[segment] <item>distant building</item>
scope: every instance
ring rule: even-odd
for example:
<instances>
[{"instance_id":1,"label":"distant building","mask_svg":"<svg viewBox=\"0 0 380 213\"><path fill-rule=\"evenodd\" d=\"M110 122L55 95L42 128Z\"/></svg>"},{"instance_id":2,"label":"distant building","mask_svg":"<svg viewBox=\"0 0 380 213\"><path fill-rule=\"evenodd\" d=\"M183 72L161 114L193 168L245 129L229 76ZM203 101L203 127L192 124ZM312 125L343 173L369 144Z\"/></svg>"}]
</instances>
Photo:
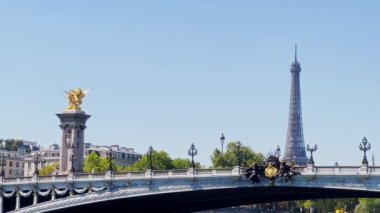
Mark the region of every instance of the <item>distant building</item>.
<instances>
[{"instance_id":1,"label":"distant building","mask_svg":"<svg viewBox=\"0 0 380 213\"><path fill-rule=\"evenodd\" d=\"M119 145L103 146L92 145L91 143L85 143L84 146L84 159L88 155L95 152L98 156L106 158L108 153L111 148L116 165L123 166L127 166L131 165L140 159L140 154L134 152L134 149L130 148L123 147L119 147ZM25 176L32 176L34 172L35 168L32 156L35 153L40 153L45 160L45 164L43 166L40 162L38 165L39 169L44 166L46 166L55 163L59 164L60 158L60 146L57 144L53 144L46 148L42 148L36 151L32 151L25 157L21 159L25 165L22 172Z\"/></svg>"},{"instance_id":2,"label":"distant building","mask_svg":"<svg viewBox=\"0 0 380 213\"><path fill-rule=\"evenodd\" d=\"M101 146L93 145L89 143L85 143L85 156L86 156L94 152L95 153L99 156L102 157L107 157L107 153L111 150L116 164L120 166L127 166L131 165L137 161L139 160L141 155L135 152L133 148L119 147L119 145L103 146Z\"/></svg>"},{"instance_id":3,"label":"distant building","mask_svg":"<svg viewBox=\"0 0 380 213\"><path fill-rule=\"evenodd\" d=\"M37 151L33 151L29 153L27 157L25 157L24 162L25 160L24 172L24 176L32 176L34 172L35 168L35 165L33 159L33 154L38 153L42 155L44 160L44 164L39 163L38 166L40 168L54 163L59 164L60 154L59 146L56 144L52 144L54 145L49 146L49 148L43 148Z\"/></svg>"},{"instance_id":4,"label":"distant building","mask_svg":"<svg viewBox=\"0 0 380 213\"><path fill-rule=\"evenodd\" d=\"M24 175L23 171L24 165L24 158L20 156L18 151L12 151L4 150L0 150L0 156L4 156L5 160L6 158L5 163L3 167L3 171L4 171L3 177L9 178L10 177L20 177Z\"/></svg>"}]
</instances>

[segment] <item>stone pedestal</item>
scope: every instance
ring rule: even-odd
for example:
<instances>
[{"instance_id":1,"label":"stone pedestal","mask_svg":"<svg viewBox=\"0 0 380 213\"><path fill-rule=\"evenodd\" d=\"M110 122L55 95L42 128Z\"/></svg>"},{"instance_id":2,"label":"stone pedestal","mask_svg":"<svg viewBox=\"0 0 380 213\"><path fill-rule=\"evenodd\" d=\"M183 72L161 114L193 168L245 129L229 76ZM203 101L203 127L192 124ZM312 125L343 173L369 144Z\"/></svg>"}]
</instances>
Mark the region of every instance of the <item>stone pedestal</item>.
<instances>
[{"instance_id":1,"label":"stone pedestal","mask_svg":"<svg viewBox=\"0 0 380 213\"><path fill-rule=\"evenodd\" d=\"M362 164L360 168L360 174L364 174L368 173L368 164Z\"/></svg>"},{"instance_id":2,"label":"stone pedestal","mask_svg":"<svg viewBox=\"0 0 380 213\"><path fill-rule=\"evenodd\" d=\"M85 114L85 112L78 110L66 110L62 113L57 115L59 118L61 123L60 125L62 132L60 150L60 157L59 170L61 174L70 172L73 163L74 172L83 172L84 144L84 130L86 127L86 122L90 115Z\"/></svg>"},{"instance_id":3,"label":"stone pedestal","mask_svg":"<svg viewBox=\"0 0 380 213\"><path fill-rule=\"evenodd\" d=\"M235 175L240 175L240 166L234 166L233 171L232 169L232 174Z\"/></svg>"},{"instance_id":4,"label":"stone pedestal","mask_svg":"<svg viewBox=\"0 0 380 213\"><path fill-rule=\"evenodd\" d=\"M105 179L111 179L113 176L113 172L109 171L107 171L105 175Z\"/></svg>"},{"instance_id":5,"label":"stone pedestal","mask_svg":"<svg viewBox=\"0 0 380 213\"><path fill-rule=\"evenodd\" d=\"M187 176L194 176L196 173L195 169L192 167L190 167L187 172Z\"/></svg>"},{"instance_id":6,"label":"stone pedestal","mask_svg":"<svg viewBox=\"0 0 380 213\"><path fill-rule=\"evenodd\" d=\"M307 164L306 171L308 173L314 173L314 164Z\"/></svg>"}]
</instances>

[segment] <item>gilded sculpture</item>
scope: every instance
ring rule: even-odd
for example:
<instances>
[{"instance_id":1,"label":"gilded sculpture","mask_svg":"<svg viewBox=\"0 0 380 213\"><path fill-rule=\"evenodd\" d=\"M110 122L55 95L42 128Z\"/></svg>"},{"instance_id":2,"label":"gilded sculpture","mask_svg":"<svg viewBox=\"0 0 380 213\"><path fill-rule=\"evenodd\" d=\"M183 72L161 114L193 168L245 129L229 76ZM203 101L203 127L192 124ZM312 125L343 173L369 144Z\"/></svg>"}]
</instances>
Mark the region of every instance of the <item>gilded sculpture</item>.
<instances>
[{"instance_id":1,"label":"gilded sculpture","mask_svg":"<svg viewBox=\"0 0 380 213\"><path fill-rule=\"evenodd\" d=\"M246 169L244 173L245 177L250 179L254 183L261 183L260 178L262 177L267 179L271 185L274 185L277 177L280 177L284 181L290 183L294 175L300 174L300 172L295 168L293 163L282 161L284 162L280 162L279 157L280 159L280 151L279 149L274 152L268 153L266 160L263 165L259 165L255 163L250 167Z\"/></svg>"},{"instance_id":2,"label":"gilded sculpture","mask_svg":"<svg viewBox=\"0 0 380 213\"><path fill-rule=\"evenodd\" d=\"M67 95L69 103L69 106L65 109L68 110L81 110L80 105L82 104L82 100L85 96L88 91L83 91L79 88L71 90L67 91L69 92L65 91Z\"/></svg>"}]
</instances>

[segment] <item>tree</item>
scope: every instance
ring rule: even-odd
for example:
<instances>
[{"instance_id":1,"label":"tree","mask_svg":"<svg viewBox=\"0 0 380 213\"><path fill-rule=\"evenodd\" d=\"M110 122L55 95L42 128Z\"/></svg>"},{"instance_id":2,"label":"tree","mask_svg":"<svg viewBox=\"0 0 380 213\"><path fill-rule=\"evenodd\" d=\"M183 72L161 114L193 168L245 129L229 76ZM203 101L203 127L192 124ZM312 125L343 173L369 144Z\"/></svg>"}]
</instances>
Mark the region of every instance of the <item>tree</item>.
<instances>
[{"instance_id":1,"label":"tree","mask_svg":"<svg viewBox=\"0 0 380 213\"><path fill-rule=\"evenodd\" d=\"M240 148L241 160L241 165L246 167L251 165L255 162L260 164L263 162L264 158L263 154L254 151L248 146L241 146ZM237 152L238 150L237 146L235 142L229 142L227 145L225 153L223 155L223 166L227 167L231 167L239 165L238 164ZM221 152L219 149L215 149L213 154L211 158L212 167L220 167L221 165Z\"/></svg>"},{"instance_id":2,"label":"tree","mask_svg":"<svg viewBox=\"0 0 380 213\"><path fill-rule=\"evenodd\" d=\"M39 175L42 176L48 176L54 174L54 173L57 169L58 164L56 163L52 163L48 165L39 169Z\"/></svg>"},{"instance_id":3,"label":"tree","mask_svg":"<svg viewBox=\"0 0 380 213\"><path fill-rule=\"evenodd\" d=\"M337 209L345 208L347 211L352 212L357 204L358 203L358 199L354 198L346 198L344 199L338 198L336 199L327 199L309 200L297 201L297 207L302 207L305 209L310 209L310 208L313 203L314 208L318 210L318 212L331 212L336 210Z\"/></svg>"},{"instance_id":4,"label":"tree","mask_svg":"<svg viewBox=\"0 0 380 213\"><path fill-rule=\"evenodd\" d=\"M168 154L164 151L159 151L153 150L152 155L152 165L154 170L169 170L173 168L172 165L172 161ZM141 159L131 166L128 170L133 171L144 171L148 169L149 167L149 156L150 155L146 154L141 157Z\"/></svg>"},{"instance_id":5,"label":"tree","mask_svg":"<svg viewBox=\"0 0 380 213\"><path fill-rule=\"evenodd\" d=\"M361 198L359 199L359 203L355 208L355 213L362 213L375 212L379 212L380 208L380 199L366 198Z\"/></svg>"},{"instance_id":6,"label":"tree","mask_svg":"<svg viewBox=\"0 0 380 213\"><path fill-rule=\"evenodd\" d=\"M87 173L98 172L104 172L108 170L109 166L109 162L107 158L102 158L94 152L93 152L86 157L88 158L85 158L83 166L83 171Z\"/></svg>"},{"instance_id":7,"label":"tree","mask_svg":"<svg viewBox=\"0 0 380 213\"><path fill-rule=\"evenodd\" d=\"M165 151L159 151L153 150L152 155L152 165L154 170L160 170L183 169L188 169L190 166L190 161L187 159L177 158L173 160L170 157ZM84 162L83 171L87 173L96 172L106 172L109 168L109 159L100 157L94 152L87 156ZM113 161L112 165L115 172L139 171L146 171L149 167L149 156L150 155L146 154L141 157L141 159L130 166L125 167L117 165ZM195 164L196 168L201 168L200 163L196 162Z\"/></svg>"},{"instance_id":8,"label":"tree","mask_svg":"<svg viewBox=\"0 0 380 213\"><path fill-rule=\"evenodd\" d=\"M186 159L178 158L172 160L172 168L175 169L187 169L189 168L191 163L190 164L190 160Z\"/></svg>"},{"instance_id":9,"label":"tree","mask_svg":"<svg viewBox=\"0 0 380 213\"><path fill-rule=\"evenodd\" d=\"M172 160L172 169L187 169L191 167L191 163L189 159L177 158ZM196 169L200 169L201 167L200 163L198 162L194 162L195 166Z\"/></svg>"}]
</instances>

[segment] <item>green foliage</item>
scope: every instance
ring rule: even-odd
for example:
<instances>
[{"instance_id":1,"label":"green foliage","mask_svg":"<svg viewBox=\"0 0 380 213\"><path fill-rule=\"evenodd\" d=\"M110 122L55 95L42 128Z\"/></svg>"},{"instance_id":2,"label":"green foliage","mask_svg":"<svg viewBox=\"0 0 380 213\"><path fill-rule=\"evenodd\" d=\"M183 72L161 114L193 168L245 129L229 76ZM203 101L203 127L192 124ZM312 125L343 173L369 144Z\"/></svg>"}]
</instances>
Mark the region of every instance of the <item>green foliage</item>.
<instances>
[{"instance_id":1,"label":"green foliage","mask_svg":"<svg viewBox=\"0 0 380 213\"><path fill-rule=\"evenodd\" d=\"M173 160L170 157L165 151L159 151L153 150L152 157L152 165L154 170L162 170L183 169L188 169L190 166L190 161L189 159L177 158ZM126 168L123 168L122 171L146 171L149 167L149 156L146 154L141 157L141 159L134 164ZM197 168L201 168L200 163L196 162L195 163L195 167Z\"/></svg>"},{"instance_id":2,"label":"green foliage","mask_svg":"<svg viewBox=\"0 0 380 213\"><path fill-rule=\"evenodd\" d=\"M84 172L89 173L96 172L94 173L101 172L105 172L107 171L109 166L109 162L107 158L102 158L99 156L94 152L92 152L92 153L88 155L86 159L84 160L83 169Z\"/></svg>"},{"instance_id":3,"label":"green foliage","mask_svg":"<svg viewBox=\"0 0 380 213\"><path fill-rule=\"evenodd\" d=\"M43 166L40 170L39 168L39 175L42 176L46 176L53 175L56 170L58 166L58 164L57 163L53 163L48 165L44 167Z\"/></svg>"},{"instance_id":4,"label":"green foliage","mask_svg":"<svg viewBox=\"0 0 380 213\"><path fill-rule=\"evenodd\" d=\"M259 164L263 162L264 158L263 154L254 151L248 146L242 146L240 147L241 159L241 165L244 166L249 166L253 164L254 162L259 163ZM237 147L235 142L229 142L227 145L225 153L223 153L223 166L226 167L232 167L238 165L237 151ZM211 158L212 167L220 167L221 165L221 152L219 149L215 149L213 154Z\"/></svg>"},{"instance_id":5,"label":"green foliage","mask_svg":"<svg viewBox=\"0 0 380 213\"><path fill-rule=\"evenodd\" d=\"M152 165L154 170L167 170L172 169L171 159L167 153L163 151L159 151L153 150L152 155ZM148 169L149 167L149 156L146 154L141 157L141 159L131 166L132 171L144 171Z\"/></svg>"},{"instance_id":6,"label":"green foliage","mask_svg":"<svg viewBox=\"0 0 380 213\"><path fill-rule=\"evenodd\" d=\"M191 163L190 160L186 159L178 158L172 160L172 168L175 169L187 169L189 168Z\"/></svg>"},{"instance_id":7,"label":"green foliage","mask_svg":"<svg viewBox=\"0 0 380 213\"><path fill-rule=\"evenodd\" d=\"M380 212L380 199L366 198L361 198L359 199L359 203L356 207L354 211L356 213L361 213L376 212Z\"/></svg>"},{"instance_id":8,"label":"green foliage","mask_svg":"<svg viewBox=\"0 0 380 213\"><path fill-rule=\"evenodd\" d=\"M351 198L347 199L327 199L309 200L297 201L297 207L302 207L307 210L309 210L311 206L312 204L318 212L334 212L336 209L345 208L345 206L347 211L352 212L355 208L355 207L358 203L358 199L354 198Z\"/></svg>"},{"instance_id":9,"label":"green foliage","mask_svg":"<svg viewBox=\"0 0 380 213\"><path fill-rule=\"evenodd\" d=\"M177 158L173 160L170 157L165 151L159 151L153 150L152 155L152 165L154 170L161 170L184 169L188 169L190 166L190 161L187 159ZM92 153L88 155L84 162L83 171L87 173L98 172L106 172L109 167L109 162L107 158L99 157L96 153ZM125 167L117 165L113 162L113 170L117 172L138 171L146 171L149 167L149 156L146 154L141 157L141 159L130 166ZM201 168L200 164L196 161L195 166L197 168Z\"/></svg>"}]
</instances>

